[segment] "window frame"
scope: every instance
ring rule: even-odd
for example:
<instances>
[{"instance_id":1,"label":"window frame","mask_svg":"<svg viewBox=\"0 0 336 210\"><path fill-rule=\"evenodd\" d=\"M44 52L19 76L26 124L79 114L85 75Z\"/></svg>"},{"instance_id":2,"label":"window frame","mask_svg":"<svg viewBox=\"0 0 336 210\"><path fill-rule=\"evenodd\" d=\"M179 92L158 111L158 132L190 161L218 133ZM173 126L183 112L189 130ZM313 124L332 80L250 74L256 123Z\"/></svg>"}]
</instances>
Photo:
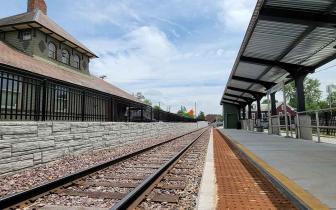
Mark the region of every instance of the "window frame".
<instances>
[{"instance_id":1,"label":"window frame","mask_svg":"<svg viewBox=\"0 0 336 210\"><path fill-rule=\"evenodd\" d=\"M62 49L61 54L61 62L64 64L70 65L70 52L66 49ZM68 56L66 57L68 58L65 57L63 53L66 52ZM62 60L65 58L67 60Z\"/></svg>"},{"instance_id":2,"label":"window frame","mask_svg":"<svg viewBox=\"0 0 336 210\"><path fill-rule=\"evenodd\" d=\"M21 93L21 85L22 85L19 81L19 77L15 75L8 74L6 75L7 77L8 78L2 77L2 86L0 87L1 95L2 93L0 104L0 108L3 109L5 108L10 109L16 109L18 105L19 96ZM6 102L6 101L5 99L7 94L7 100L9 100L12 98L12 94L13 96L13 100L14 102L14 97L16 98L15 101L16 103L14 104L8 103L10 101L7 101L7 106L6 108L6 104L3 104L3 102ZM11 78L10 78L7 76L11 75L13 77ZM19 89L16 88L18 87ZM18 86L19 84L19 88Z\"/></svg>"},{"instance_id":3,"label":"window frame","mask_svg":"<svg viewBox=\"0 0 336 210\"><path fill-rule=\"evenodd\" d=\"M48 45L48 57L52 59L57 60L57 48L55 43L51 42L49 42ZM50 55L50 52L52 52L50 48L51 44L52 46L53 44L54 48L53 56Z\"/></svg>"},{"instance_id":4,"label":"window frame","mask_svg":"<svg viewBox=\"0 0 336 210\"><path fill-rule=\"evenodd\" d=\"M74 60L73 65L73 67L77 69L80 69L80 63L81 59L80 61L80 56L76 54L73 56L73 62ZM78 62L76 62L76 58L78 58Z\"/></svg>"},{"instance_id":5,"label":"window frame","mask_svg":"<svg viewBox=\"0 0 336 210\"><path fill-rule=\"evenodd\" d=\"M32 31L30 30L22 30L21 33L21 40L23 41L27 41L32 40ZM29 38L25 38L25 33L29 33L30 37L29 35ZM26 35L27 37L27 34Z\"/></svg>"}]
</instances>

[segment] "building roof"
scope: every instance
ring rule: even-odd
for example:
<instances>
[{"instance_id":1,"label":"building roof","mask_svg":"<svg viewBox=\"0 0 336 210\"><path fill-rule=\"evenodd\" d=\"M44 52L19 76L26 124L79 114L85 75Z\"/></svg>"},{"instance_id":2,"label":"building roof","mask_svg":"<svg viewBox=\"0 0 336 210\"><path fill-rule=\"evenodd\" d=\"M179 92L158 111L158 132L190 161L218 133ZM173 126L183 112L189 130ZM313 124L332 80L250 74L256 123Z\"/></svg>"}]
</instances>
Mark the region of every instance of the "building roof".
<instances>
[{"instance_id":1,"label":"building roof","mask_svg":"<svg viewBox=\"0 0 336 210\"><path fill-rule=\"evenodd\" d=\"M10 31L20 29L36 28L47 34L52 37L63 42L71 47L76 48L80 52L85 54L91 58L97 56L81 43L68 33L61 27L52 20L40 10L36 9L34 11L16 15L0 19L0 31Z\"/></svg>"},{"instance_id":2,"label":"building roof","mask_svg":"<svg viewBox=\"0 0 336 210\"><path fill-rule=\"evenodd\" d=\"M265 104L261 103L260 106L261 112L267 112L268 110L268 104ZM255 102L252 107L252 111L255 112L257 112L257 106ZM283 102L280 102L276 103L276 109L277 109L284 104ZM287 103L287 108L293 111L295 111L295 109L289 105Z\"/></svg>"},{"instance_id":3,"label":"building roof","mask_svg":"<svg viewBox=\"0 0 336 210\"><path fill-rule=\"evenodd\" d=\"M101 79L94 76L85 74L64 68L61 67L56 64L47 61L40 58L31 56L21 52L15 49L0 41L0 64L2 64L10 66L24 70L47 77L67 82L84 87L100 91L106 93L121 97L138 103L145 104L139 100L135 97L105 81Z\"/></svg>"},{"instance_id":4,"label":"building roof","mask_svg":"<svg viewBox=\"0 0 336 210\"><path fill-rule=\"evenodd\" d=\"M336 2L332 0L315 1L311 0L258 0L245 36L228 81L220 104L227 103L240 104L256 100L256 95L261 96L266 93L266 90L277 84L291 80L297 75L301 73L312 73L317 68L331 61L336 58Z\"/></svg>"}]
</instances>

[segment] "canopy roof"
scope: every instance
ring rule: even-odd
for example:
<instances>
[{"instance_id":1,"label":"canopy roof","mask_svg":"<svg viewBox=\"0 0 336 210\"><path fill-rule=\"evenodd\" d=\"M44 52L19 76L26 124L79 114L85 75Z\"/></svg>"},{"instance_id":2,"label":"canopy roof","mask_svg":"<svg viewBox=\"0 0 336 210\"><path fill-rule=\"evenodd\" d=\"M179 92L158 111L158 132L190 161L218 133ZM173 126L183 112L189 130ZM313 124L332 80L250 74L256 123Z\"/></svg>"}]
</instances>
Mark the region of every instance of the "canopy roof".
<instances>
[{"instance_id":1,"label":"canopy roof","mask_svg":"<svg viewBox=\"0 0 336 210\"><path fill-rule=\"evenodd\" d=\"M52 37L74 48L80 52L86 54L89 58L98 57L86 47L53 21L46 15L40 10L36 9L34 11L0 19L0 32L5 31L9 31L25 29L36 28L47 34Z\"/></svg>"},{"instance_id":2,"label":"canopy roof","mask_svg":"<svg viewBox=\"0 0 336 210\"><path fill-rule=\"evenodd\" d=\"M336 0L258 0L242 44L234 65L222 98L221 104L225 103L242 104L252 101L265 94L266 90L283 81L287 82L292 79L297 75L304 73L313 73L315 69L335 59L336 57Z\"/></svg>"}]
</instances>

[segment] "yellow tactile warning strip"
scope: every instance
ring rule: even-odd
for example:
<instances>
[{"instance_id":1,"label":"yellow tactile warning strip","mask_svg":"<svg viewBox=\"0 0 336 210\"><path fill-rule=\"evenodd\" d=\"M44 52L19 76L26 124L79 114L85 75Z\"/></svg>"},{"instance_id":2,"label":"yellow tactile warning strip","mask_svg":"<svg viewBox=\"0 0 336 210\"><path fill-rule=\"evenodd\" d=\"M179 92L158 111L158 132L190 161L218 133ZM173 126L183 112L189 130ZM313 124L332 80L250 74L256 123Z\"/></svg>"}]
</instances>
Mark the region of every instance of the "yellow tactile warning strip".
<instances>
[{"instance_id":1,"label":"yellow tactile warning strip","mask_svg":"<svg viewBox=\"0 0 336 210\"><path fill-rule=\"evenodd\" d=\"M311 194L305 190L293 181L287 177L282 174L282 173L268 165L266 162L259 158L250 151L245 147L239 143L231 139L223 134L226 138L236 145L238 149L242 152L250 159L256 164L262 168L271 176L279 182L292 194L309 208L315 210L326 210L331 209L326 205L321 202L321 201Z\"/></svg>"},{"instance_id":2,"label":"yellow tactile warning strip","mask_svg":"<svg viewBox=\"0 0 336 210\"><path fill-rule=\"evenodd\" d=\"M223 138L218 130L214 130L214 149L215 167L217 187L217 194L218 198L217 203L217 209L223 210L240 209L238 210L247 209L263 210L278 209L283 209L285 210L296 209L290 202L290 201L281 194L255 167L239 154L239 152L228 140Z\"/></svg>"}]
</instances>

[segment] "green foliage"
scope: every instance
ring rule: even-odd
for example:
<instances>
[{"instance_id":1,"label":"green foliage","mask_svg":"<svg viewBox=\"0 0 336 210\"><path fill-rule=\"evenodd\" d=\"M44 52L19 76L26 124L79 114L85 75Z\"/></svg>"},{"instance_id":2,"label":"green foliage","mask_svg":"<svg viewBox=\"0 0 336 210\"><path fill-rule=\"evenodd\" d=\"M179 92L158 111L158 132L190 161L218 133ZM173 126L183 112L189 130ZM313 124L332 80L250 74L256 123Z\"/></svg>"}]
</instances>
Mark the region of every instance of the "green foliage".
<instances>
[{"instance_id":1,"label":"green foliage","mask_svg":"<svg viewBox=\"0 0 336 210\"><path fill-rule=\"evenodd\" d=\"M179 115L187 118L193 118L193 116L190 116L190 113L188 113L186 107L185 106L181 106L180 110L176 113Z\"/></svg>"},{"instance_id":2,"label":"green foliage","mask_svg":"<svg viewBox=\"0 0 336 210\"><path fill-rule=\"evenodd\" d=\"M184 115L187 114L187 110L185 106L181 106L180 110L178 110L177 114L182 116L186 116Z\"/></svg>"},{"instance_id":3,"label":"green foliage","mask_svg":"<svg viewBox=\"0 0 336 210\"><path fill-rule=\"evenodd\" d=\"M324 109L329 108L329 102L324 100L322 101L320 101L318 105L319 105L319 109Z\"/></svg>"},{"instance_id":4,"label":"green foliage","mask_svg":"<svg viewBox=\"0 0 336 210\"><path fill-rule=\"evenodd\" d=\"M319 80L310 78L307 77L304 81L305 98L306 110L311 110L320 109L320 105L321 95L322 91L319 89L321 84ZM297 103L296 90L294 81L285 86L286 96L289 105L293 107L297 107Z\"/></svg>"},{"instance_id":5,"label":"green foliage","mask_svg":"<svg viewBox=\"0 0 336 210\"><path fill-rule=\"evenodd\" d=\"M155 110L162 110L160 106L156 105L152 108Z\"/></svg>"},{"instance_id":6,"label":"green foliage","mask_svg":"<svg viewBox=\"0 0 336 210\"><path fill-rule=\"evenodd\" d=\"M326 99L326 103L329 105L325 108L329 108L330 104L330 100L331 102L332 107L336 107L336 91L333 91L331 94L330 93Z\"/></svg>"},{"instance_id":7,"label":"green foliage","mask_svg":"<svg viewBox=\"0 0 336 210\"><path fill-rule=\"evenodd\" d=\"M148 105L151 106L152 104L152 102L148 99L144 99L144 101L143 102Z\"/></svg>"},{"instance_id":8,"label":"green foliage","mask_svg":"<svg viewBox=\"0 0 336 210\"><path fill-rule=\"evenodd\" d=\"M197 116L197 120L200 121L205 121L205 115L203 111L200 111L199 115Z\"/></svg>"}]
</instances>

